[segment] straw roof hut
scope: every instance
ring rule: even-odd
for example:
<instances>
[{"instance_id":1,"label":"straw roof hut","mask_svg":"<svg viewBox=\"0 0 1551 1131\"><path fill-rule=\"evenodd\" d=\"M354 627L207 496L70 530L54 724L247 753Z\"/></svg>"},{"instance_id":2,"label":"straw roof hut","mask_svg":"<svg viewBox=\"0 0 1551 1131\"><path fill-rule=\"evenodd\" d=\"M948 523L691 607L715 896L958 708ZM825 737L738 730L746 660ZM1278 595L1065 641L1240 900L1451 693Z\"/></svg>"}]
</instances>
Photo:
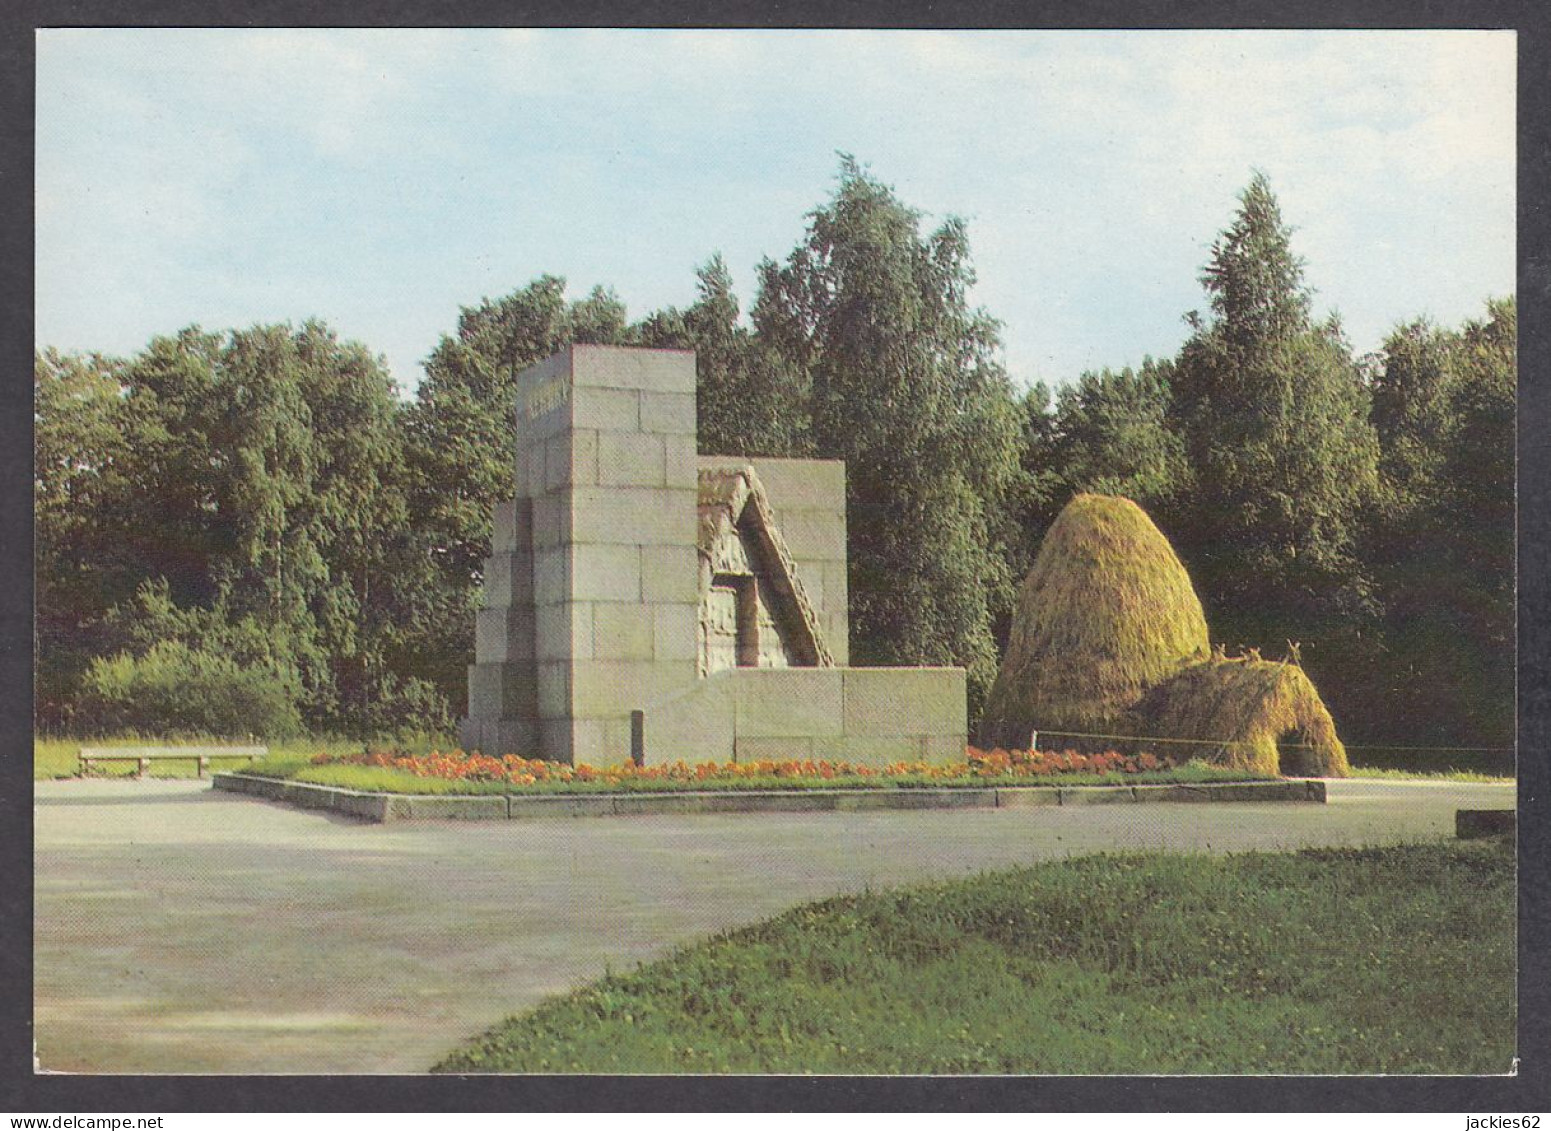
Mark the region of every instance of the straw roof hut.
<instances>
[{"instance_id":1,"label":"straw roof hut","mask_svg":"<svg viewBox=\"0 0 1551 1131\"><path fill-rule=\"evenodd\" d=\"M1162 533L1139 506L1125 498L1080 493L1070 501L1047 532L1033 566L1021 586L1007 652L984 709L980 734L982 745L1025 747L1033 730L1102 732L1137 704L1151 687L1209 656L1209 637L1203 610L1185 568ZM1052 741L1079 748L1084 743L1053 734Z\"/></svg>"},{"instance_id":2,"label":"straw roof hut","mask_svg":"<svg viewBox=\"0 0 1551 1131\"><path fill-rule=\"evenodd\" d=\"M1306 673L1294 663L1247 659L1216 659L1190 667L1152 690L1136 713L1142 733L1198 741L1189 745L1171 741L1166 751L1177 760L1198 757L1214 763L1268 775L1346 776L1349 770L1345 749L1337 734L1332 717Z\"/></svg>"},{"instance_id":3,"label":"straw roof hut","mask_svg":"<svg viewBox=\"0 0 1551 1131\"><path fill-rule=\"evenodd\" d=\"M1185 569L1164 536L1136 504L1124 498L1078 494L1053 523L1022 586L1006 656L986 702L979 737L982 747L1026 748L1034 731L1046 735L1042 747L1149 749L1179 762L1193 757L1265 774L1344 776L1348 771L1346 754L1329 713L1308 676L1296 663L1212 656L1203 610ZM1083 735L1145 737L1084 739Z\"/></svg>"}]
</instances>

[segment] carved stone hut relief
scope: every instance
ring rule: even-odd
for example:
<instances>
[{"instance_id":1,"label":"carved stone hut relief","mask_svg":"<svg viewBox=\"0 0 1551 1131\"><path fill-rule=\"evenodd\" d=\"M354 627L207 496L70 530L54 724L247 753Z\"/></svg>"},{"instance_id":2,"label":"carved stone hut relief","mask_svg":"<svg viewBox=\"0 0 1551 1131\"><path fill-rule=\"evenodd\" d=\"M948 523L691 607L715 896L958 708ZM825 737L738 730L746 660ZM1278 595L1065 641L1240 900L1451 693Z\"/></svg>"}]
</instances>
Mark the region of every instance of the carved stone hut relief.
<instances>
[{"instance_id":1,"label":"carved stone hut relief","mask_svg":"<svg viewBox=\"0 0 1551 1131\"><path fill-rule=\"evenodd\" d=\"M698 672L702 676L736 667L828 667L834 665L816 616L773 519L768 499L754 470L749 465L701 466L698 487L699 531L699 579Z\"/></svg>"}]
</instances>

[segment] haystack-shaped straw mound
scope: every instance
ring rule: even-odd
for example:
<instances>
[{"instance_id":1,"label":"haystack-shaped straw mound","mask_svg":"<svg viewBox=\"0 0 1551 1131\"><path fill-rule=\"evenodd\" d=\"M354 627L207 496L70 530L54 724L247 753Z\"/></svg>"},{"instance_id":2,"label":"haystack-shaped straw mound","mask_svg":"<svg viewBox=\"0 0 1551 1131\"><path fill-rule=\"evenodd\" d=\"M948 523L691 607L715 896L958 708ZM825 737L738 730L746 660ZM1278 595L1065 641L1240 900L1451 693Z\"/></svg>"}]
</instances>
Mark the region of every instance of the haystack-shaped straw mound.
<instances>
[{"instance_id":1,"label":"haystack-shaped straw mound","mask_svg":"<svg viewBox=\"0 0 1551 1131\"><path fill-rule=\"evenodd\" d=\"M1209 637L1203 609L1185 569L1165 537L1141 508L1125 498L1083 494L1072 499L1046 534L1033 567L1021 586L1007 653L987 700L980 732L982 746L1027 747L1031 731L1103 732L1139 703L1150 688L1209 656ZM1052 732L1048 743L1078 748L1093 744Z\"/></svg>"},{"instance_id":2,"label":"haystack-shaped straw mound","mask_svg":"<svg viewBox=\"0 0 1551 1131\"><path fill-rule=\"evenodd\" d=\"M1160 750L1180 762L1196 756L1217 764L1268 775L1346 776L1349 771L1346 753L1326 706L1306 674L1296 664L1247 659L1217 659L1190 667L1152 690L1136 713L1147 734L1200 741L1189 746L1172 741Z\"/></svg>"},{"instance_id":3,"label":"haystack-shaped straw mound","mask_svg":"<svg viewBox=\"0 0 1551 1131\"><path fill-rule=\"evenodd\" d=\"M1347 756L1329 713L1309 678L1296 663L1211 657L1205 615L1187 573L1164 536L1137 504L1122 498L1079 494L1065 507L1046 535L1033 567L1023 583L1006 656L986 702L979 736L982 747L1025 748L1036 731L1042 747L1146 749L1180 763L1197 756L1214 763L1269 775L1346 776Z\"/></svg>"}]
</instances>

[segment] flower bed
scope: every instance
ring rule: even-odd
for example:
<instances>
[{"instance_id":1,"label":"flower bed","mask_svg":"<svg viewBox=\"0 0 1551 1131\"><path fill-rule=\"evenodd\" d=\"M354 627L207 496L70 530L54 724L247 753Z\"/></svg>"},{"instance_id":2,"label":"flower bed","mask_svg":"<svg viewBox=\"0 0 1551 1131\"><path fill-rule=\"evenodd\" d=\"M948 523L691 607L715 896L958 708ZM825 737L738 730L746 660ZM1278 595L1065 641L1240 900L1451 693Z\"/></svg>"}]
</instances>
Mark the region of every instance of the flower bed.
<instances>
[{"instance_id":1,"label":"flower bed","mask_svg":"<svg viewBox=\"0 0 1551 1131\"><path fill-rule=\"evenodd\" d=\"M1112 751L1090 755L1069 751L983 751L970 747L961 761L949 763L897 762L880 768L828 760L673 763L643 766L626 763L605 767L451 751L416 755L383 750L346 754L318 754L305 764L274 768L276 775L322 784L391 791L448 793L611 792L678 790L971 787L1001 784L1135 784L1152 782L1243 781L1257 776L1197 763L1180 765L1148 753L1125 755Z\"/></svg>"}]
</instances>

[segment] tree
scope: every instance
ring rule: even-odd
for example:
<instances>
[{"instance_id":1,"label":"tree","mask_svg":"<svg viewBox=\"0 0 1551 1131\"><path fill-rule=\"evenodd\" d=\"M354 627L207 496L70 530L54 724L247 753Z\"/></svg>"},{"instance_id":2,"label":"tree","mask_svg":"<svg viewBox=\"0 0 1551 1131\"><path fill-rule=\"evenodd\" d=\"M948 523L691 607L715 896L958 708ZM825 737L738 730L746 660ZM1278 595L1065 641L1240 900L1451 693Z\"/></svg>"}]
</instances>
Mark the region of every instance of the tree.
<instances>
[{"instance_id":1,"label":"tree","mask_svg":"<svg viewBox=\"0 0 1551 1131\"><path fill-rule=\"evenodd\" d=\"M1488 303L1488 317L1453 332L1420 319L1398 327L1387 339L1374 380L1373 420L1381 440L1381 500L1370 529L1366 551L1383 611L1383 658L1370 694L1409 742L1506 745L1512 743L1514 673L1513 452L1516 310L1512 299Z\"/></svg>"},{"instance_id":2,"label":"tree","mask_svg":"<svg viewBox=\"0 0 1551 1131\"><path fill-rule=\"evenodd\" d=\"M120 375L122 363L99 356L75 357L50 349L34 356L34 511L36 710L41 725L60 726L68 721L70 698L93 657L102 647L99 620L109 606L132 593L139 576L123 560L122 543L114 537L114 516L125 495L122 479L132 450L124 425L125 409Z\"/></svg>"},{"instance_id":3,"label":"tree","mask_svg":"<svg viewBox=\"0 0 1551 1131\"><path fill-rule=\"evenodd\" d=\"M793 456L804 454L808 447L808 418L802 390L796 376L766 344L739 324L739 307L725 263L719 254L696 271L700 298L684 312L671 308L648 317L633 331L639 343L648 347L693 349L697 359L697 424L699 452L710 455Z\"/></svg>"},{"instance_id":4,"label":"tree","mask_svg":"<svg viewBox=\"0 0 1551 1131\"><path fill-rule=\"evenodd\" d=\"M1329 672L1339 656L1351 658L1364 623L1373 616L1369 580L1356 555L1358 534L1376 488L1377 443L1369 415L1368 396L1336 319L1316 324L1288 229L1265 175L1257 173L1242 195L1236 219L1216 242L1201 280L1211 301L1212 318L1188 317L1194 332L1181 351L1172 383L1172 409L1193 472L1194 498L1178 533L1215 629L1231 642L1278 648L1288 639L1301 640L1311 667Z\"/></svg>"},{"instance_id":5,"label":"tree","mask_svg":"<svg viewBox=\"0 0 1551 1131\"><path fill-rule=\"evenodd\" d=\"M1457 628L1456 642L1470 658L1459 665L1470 680L1471 701L1459 730L1474 730L1479 742L1512 744L1514 731L1513 693L1515 670L1515 477L1514 434L1516 414L1516 303L1512 298L1489 303L1487 320L1468 323L1460 334L1459 381L1452 399L1457 424L1443 460L1438 511L1438 539L1455 576L1451 587L1438 595L1441 608Z\"/></svg>"},{"instance_id":6,"label":"tree","mask_svg":"<svg viewBox=\"0 0 1551 1131\"><path fill-rule=\"evenodd\" d=\"M996 670L996 653L991 628L997 610L1011 604L1012 582L1006 566L1006 500L1018 473L1019 413L1001 363L997 323L967 300L974 279L965 225L952 217L923 239L919 215L849 157L843 157L837 190L830 202L811 213L807 236L783 264L763 263L755 316L759 337L797 373L810 398L814 455L846 460L853 657L863 664L954 663L970 669L973 713Z\"/></svg>"},{"instance_id":7,"label":"tree","mask_svg":"<svg viewBox=\"0 0 1551 1131\"><path fill-rule=\"evenodd\" d=\"M1002 551L1005 556L1009 586L1013 595L1034 562L1044 535L1065 501L1065 484L1060 468L1056 422L1050 389L1044 382L1036 382L1015 402L1019 420L1018 465L1010 481L1001 506ZM993 636L999 655L1004 654L1010 632L1014 601L993 605Z\"/></svg>"},{"instance_id":8,"label":"tree","mask_svg":"<svg viewBox=\"0 0 1551 1131\"><path fill-rule=\"evenodd\" d=\"M1389 495L1388 505L1409 516L1435 502L1444 453L1455 426L1454 395L1457 384L1458 337L1421 318L1396 328L1384 342L1381 363L1372 380L1372 419L1380 447L1379 470L1382 484Z\"/></svg>"},{"instance_id":9,"label":"tree","mask_svg":"<svg viewBox=\"0 0 1551 1131\"><path fill-rule=\"evenodd\" d=\"M623 303L610 291L597 287L582 300L567 302L564 279L545 274L517 292L461 310L455 333L443 336L426 363L426 375L402 421L407 470L406 507L420 552L405 562L408 596L402 613L402 656L412 675L437 687L459 710L466 697L466 665L471 662L475 612L484 560L489 555L494 504L512 496L516 434L514 410L517 373L572 343L624 344L630 340Z\"/></svg>"},{"instance_id":10,"label":"tree","mask_svg":"<svg viewBox=\"0 0 1551 1131\"><path fill-rule=\"evenodd\" d=\"M192 655L217 655L297 689L313 727L358 729L394 710L395 696L405 692L434 724L435 703L386 672L380 644L393 592L382 554L399 537L405 511L395 493L399 446L394 440L395 393L384 367L360 345L342 343L321 322L300 326L261 326L220 336L193 329L153 340L143 353L90 383L91 368L46 354L38 366L39 453L35 487L48 531L39 570L47 574L40 627L70 624L95 656L128 653L131 662L162 642L175 641ZM94 580L70 593L50 584L70 578L65 550L88 564ZM68 700L85 667L76 663L48 693ZM68 496L74 529L57 519L55 499ZM89 527L94 544L80 540Z\"/></svg>"},{"instance_id":11,"label":"tree","mask_svg":"<svg viewBox=\"0 0 1551 1131\"><path fill-rule=\"evenodd\" d=\"M1168 424L1171 364L1146 358L1140 370L1084 372L1076 384L1061 389L1054 425L1054 460L1060 471L1066 497L1079 492L1119 495L1132 499L1153 514L1169 510L1188 480L1182 439Z\"/></svg>"}]
</instances>

